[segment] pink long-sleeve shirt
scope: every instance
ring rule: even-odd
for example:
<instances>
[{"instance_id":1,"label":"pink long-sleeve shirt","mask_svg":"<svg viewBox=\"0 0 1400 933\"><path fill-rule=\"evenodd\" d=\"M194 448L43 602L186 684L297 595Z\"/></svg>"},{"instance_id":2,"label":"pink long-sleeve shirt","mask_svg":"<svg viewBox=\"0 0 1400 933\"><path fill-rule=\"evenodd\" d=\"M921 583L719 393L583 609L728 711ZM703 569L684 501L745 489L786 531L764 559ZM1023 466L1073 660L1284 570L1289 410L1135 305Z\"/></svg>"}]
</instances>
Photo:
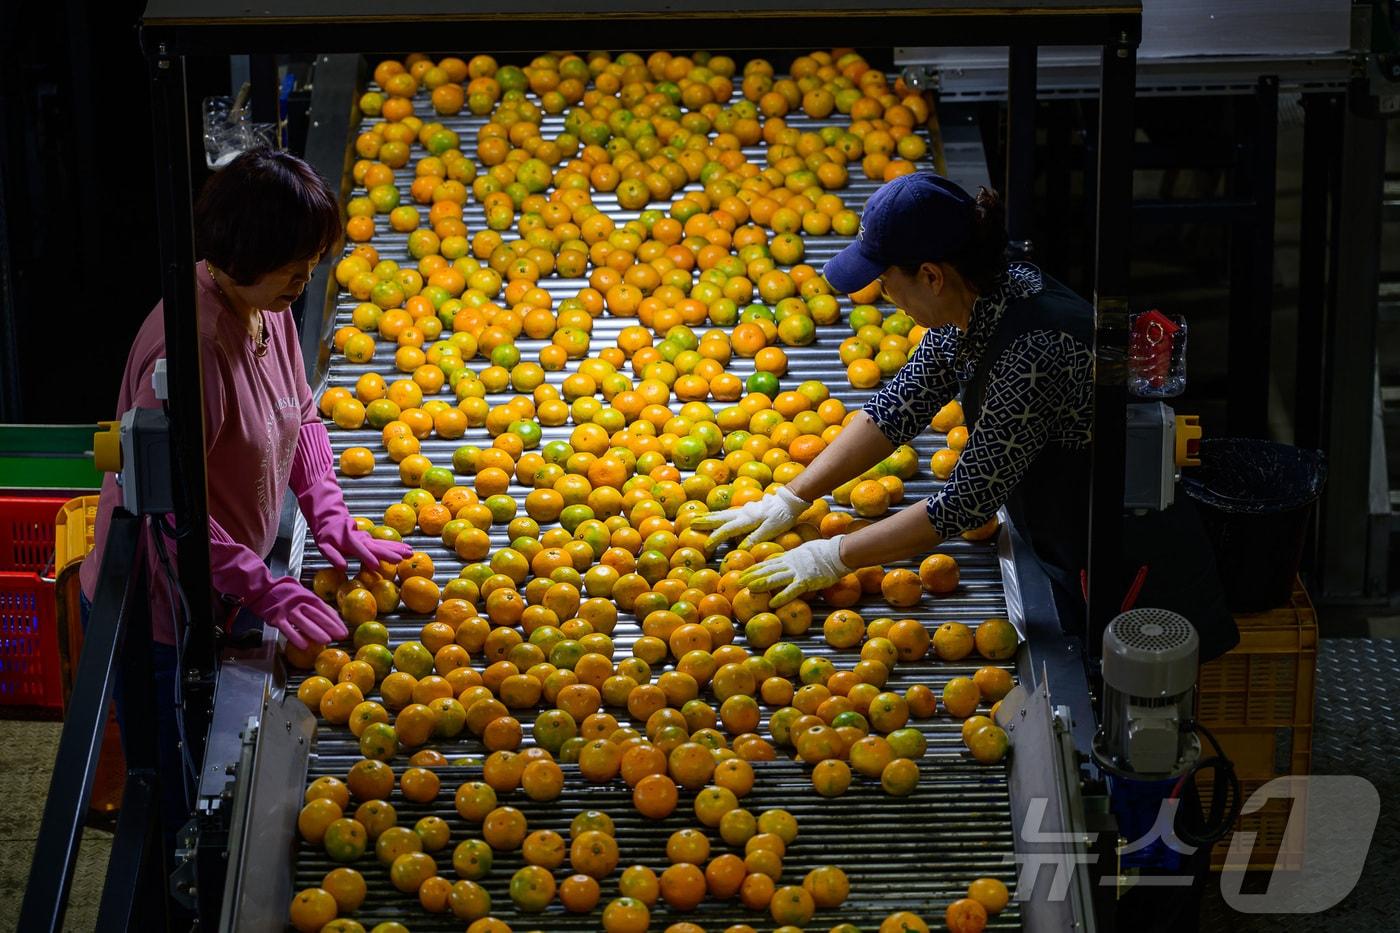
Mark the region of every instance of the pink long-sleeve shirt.
<instances>
[{"instance_id":1,"label":"pink long-sleeve shirt","mask_svg":"<svg viewBox=\"0 0 1400 933\"><path fill-rule=\"evenodd\" d=\"M264 557L272 550L301 425L319 418L305 374L291 312L262 312L269 336L266 351L260 357L242 319L228 306L202 262L197 265L197 300L203 373L209 514L236 541ZM118 416L136 407L159 408L151 382L157 360L165 357L163 304L157 304L140 329L127 359L117 405ZM138 559L144 563L149 584L154 640L174 644L171 594L148 527ZM111 473L103 481L96 521L94 550L80 566L80 586L89 599L94 596L111 515L121 501L121 490Z\"/></svg>"}]
</instances>

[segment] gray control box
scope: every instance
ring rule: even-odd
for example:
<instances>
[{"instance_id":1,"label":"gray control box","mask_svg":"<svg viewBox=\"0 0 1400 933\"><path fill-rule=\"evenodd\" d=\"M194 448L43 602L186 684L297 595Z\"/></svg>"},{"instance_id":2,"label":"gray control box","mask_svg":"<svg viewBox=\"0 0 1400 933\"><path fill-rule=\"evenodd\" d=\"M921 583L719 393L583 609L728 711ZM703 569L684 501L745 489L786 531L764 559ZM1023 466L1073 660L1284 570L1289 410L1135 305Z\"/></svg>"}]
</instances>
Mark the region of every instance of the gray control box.
<instances>
[{"instance_id":1,"label":"gray control box","mask_svg":"<svg viewBox=\"0 0 1400 933\"><path fill-rule=\"evenodd\" d=\"M1134 402L1127 405L1127 424L1125 464L1124 509L1163 511L1173 504L1177 477L1176 456L1176 428L1174 411L1163 402Z\"/></svg>"},{"instance_id":2,"label":"gray control box","mask_svg":"<svg viewBox=\"0 0 1400 933\"><path fill-rule=\"evenodd\" d=\"M161 514L174 512L169 421L165 412L160 409L135 408L125 413L121 420L120 438L122 465L119 481L123 492L123 506L133 514Z\"/></svg>"}]
</instances>

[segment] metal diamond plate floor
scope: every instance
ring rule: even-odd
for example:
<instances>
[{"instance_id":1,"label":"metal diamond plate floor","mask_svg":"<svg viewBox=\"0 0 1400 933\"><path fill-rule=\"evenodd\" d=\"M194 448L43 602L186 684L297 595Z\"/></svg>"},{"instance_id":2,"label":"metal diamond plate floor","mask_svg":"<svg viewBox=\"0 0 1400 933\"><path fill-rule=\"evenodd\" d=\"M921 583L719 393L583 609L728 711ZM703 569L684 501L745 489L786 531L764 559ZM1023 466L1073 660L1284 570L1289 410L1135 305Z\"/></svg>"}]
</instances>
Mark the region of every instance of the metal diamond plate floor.
<instances>
[{"instance_id":1,"label":"metal diamond plate floor","mask_svg":"<svg viewBox=\"0 0 1400 933\"><path fill-rule=\"evenodd\" d=\"M1393 881L1393 868L1400 859L1400 639L1333 638L1319 641L1313 760L1313 773L1355 775L1370 781L1380 794L1381 812L1361 880L1345 899L1329 911L1309 916L1244 915L1225 905L1214 880L1208 889L1202 910L1201 929L1210 933L1298 933L1343 929L1351 933L1390 933L1400 928L1400 888Z\"/></svg>"}]
</instances>

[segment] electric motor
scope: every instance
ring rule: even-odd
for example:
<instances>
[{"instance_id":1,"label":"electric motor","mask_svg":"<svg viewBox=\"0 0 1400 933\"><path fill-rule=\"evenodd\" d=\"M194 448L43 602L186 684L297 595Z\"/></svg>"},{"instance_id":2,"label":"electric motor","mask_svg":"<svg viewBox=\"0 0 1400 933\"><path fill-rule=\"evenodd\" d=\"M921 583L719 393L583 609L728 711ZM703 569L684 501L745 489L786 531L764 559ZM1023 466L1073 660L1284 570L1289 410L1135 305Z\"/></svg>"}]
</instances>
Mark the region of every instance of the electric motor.
<instances>
[{"instance_id":1,"label":"electric motor","mask_svg":"<svg viewBox=\"0 0 1400 933\"><path fill-rule=\"evenodd\" d=\"M1100 728L1094 742L1095 757L1110 773L1144 779L1166 779L1180 775L1194 764L1200 753L1199 741L1190 725L1194 718L1194 694L1198 668L1199 638L1194 628L1186 618L1170 611L1146 608L1119 614L1108 626L1103 637L1102 666L1104 690Z\"/></svg>"}]
</instances>

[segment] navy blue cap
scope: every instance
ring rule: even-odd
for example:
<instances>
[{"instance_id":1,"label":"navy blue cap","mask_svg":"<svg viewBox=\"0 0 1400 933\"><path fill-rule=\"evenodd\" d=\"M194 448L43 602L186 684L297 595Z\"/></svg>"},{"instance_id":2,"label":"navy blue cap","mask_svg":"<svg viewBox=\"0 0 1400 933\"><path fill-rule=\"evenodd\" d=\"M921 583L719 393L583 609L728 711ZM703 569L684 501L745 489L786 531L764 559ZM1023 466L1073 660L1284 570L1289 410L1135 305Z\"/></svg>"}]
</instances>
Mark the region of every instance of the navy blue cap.
<instances>
[{"instance_id":1,"label":"navy blue cap","mask_svg":"<svg viewBox=\"0 0 1400 933\"><path fill-rule=\"evenodd\" d=\"M940 262L955 254L967 241L971 233L976 200L957 184L931 171L919 171L898 177L879 188L866 202L856 240L827 262L823 269L824 278L839 292L849 294L867 286L892 266L915 266L924 262Z\"/></svg>"}]
</instances>

